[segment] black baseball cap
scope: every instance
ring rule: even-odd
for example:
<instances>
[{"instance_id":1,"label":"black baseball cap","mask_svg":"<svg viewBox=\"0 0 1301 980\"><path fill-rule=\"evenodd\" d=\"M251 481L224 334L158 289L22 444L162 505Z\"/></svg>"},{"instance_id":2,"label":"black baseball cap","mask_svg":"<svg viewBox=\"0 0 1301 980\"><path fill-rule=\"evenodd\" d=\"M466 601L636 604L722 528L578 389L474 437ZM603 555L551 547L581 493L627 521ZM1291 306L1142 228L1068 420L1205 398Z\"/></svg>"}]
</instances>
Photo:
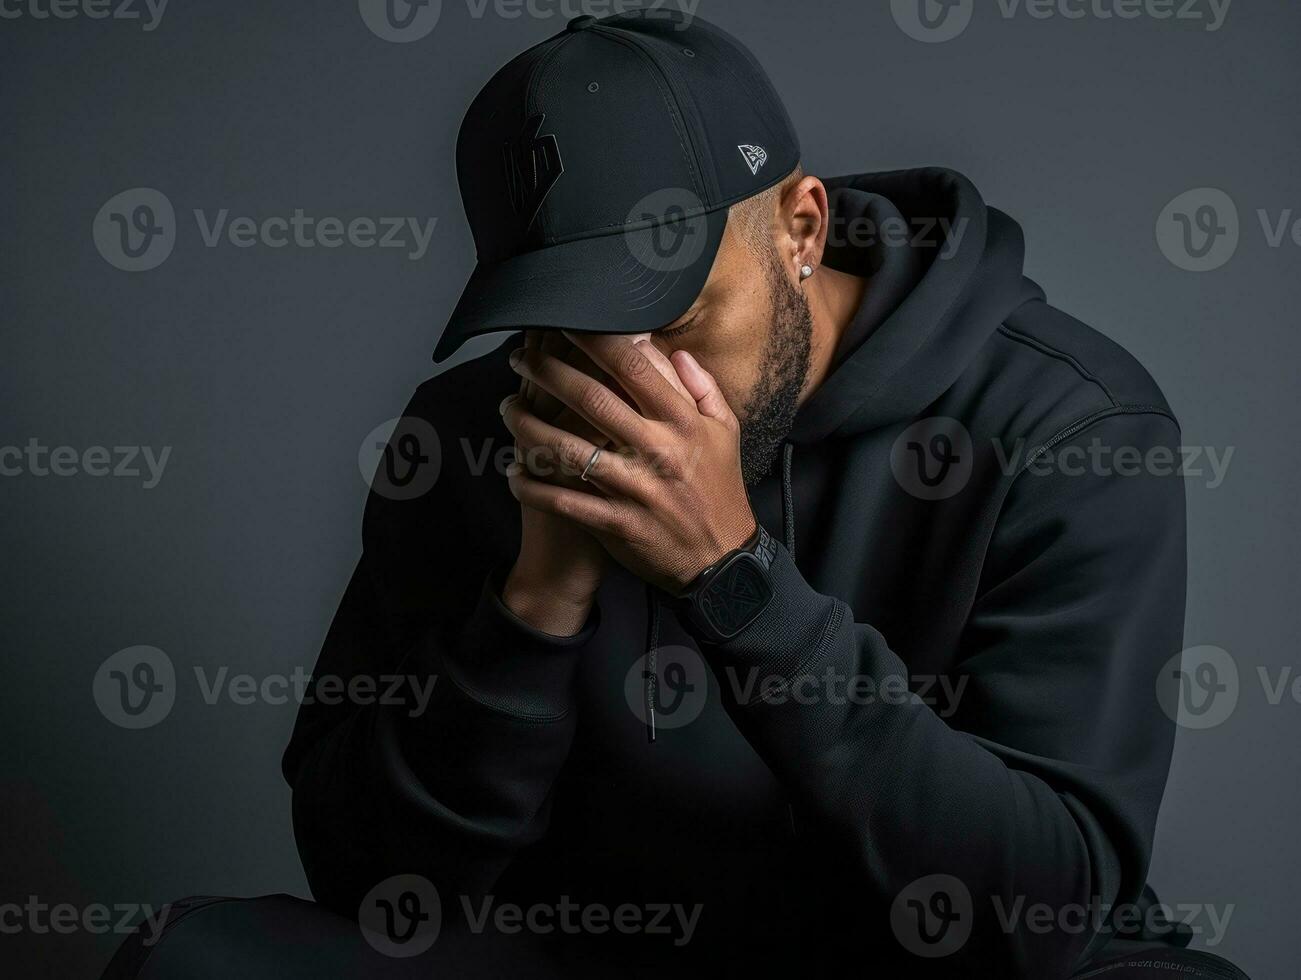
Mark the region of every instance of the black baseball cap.
<instances>
[{"instance_id":1,"label":"black baseball cap","mask_svg":"<svg viewBox=\"0 0 1301 980\"><path fill-rule=\"evenodd\" d=\"M458 136L457 169L464 206L475 240L478 263L435 351L435 361L447 359L470 337L501 331L556 329L598 333L644 333L672 324L692 306L709 276L726 227L728 207L779 183L799 165L799 143L786 109L754 55L726 32L682 11L642 9L604 18L577 17L564 31L524 52L498 71L471 104Z\"/></svg>"}]
</instances>

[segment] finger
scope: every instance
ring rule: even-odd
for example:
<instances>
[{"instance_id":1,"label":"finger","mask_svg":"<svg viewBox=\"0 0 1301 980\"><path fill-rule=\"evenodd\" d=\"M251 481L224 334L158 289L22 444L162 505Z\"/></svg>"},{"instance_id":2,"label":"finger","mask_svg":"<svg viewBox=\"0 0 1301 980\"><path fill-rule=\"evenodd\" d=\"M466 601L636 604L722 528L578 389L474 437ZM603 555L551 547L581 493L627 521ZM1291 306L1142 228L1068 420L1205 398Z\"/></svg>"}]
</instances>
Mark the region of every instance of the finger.
<instances>
[{"instance_id":1,"label":"finger","mask_svg":"<svg viewBox=\"0 0 1301 980\"><path fill-rule=\"evenodd\" d=\"M609 444L609 439L562 403L547 394L546 399L553 407L551 413L534 411L539 417L575 434L582 436L597 445L603 447ZM544 344L543 351L555 354L575 368L614 389L606 374L598 368L582 350L576 347L559 331L553 331L548 335L555 339L549 348Z\"/></svg>"},{"instance_id":2,"label":"finger","mask_svg":"<svg viewBox=\"0 0 1301 980\"><path fill-rule=\"evenodd\" d=\"M651 343L649 334L631 335L628 339L639 345L642 351L661 374L683 398L689 400L690 396L679 377L677 371L667 356Z\"/></svg>"},{"instance_id":3,"label":"finger","mask_svg":"<svg viewBox=\"0 0 1301 980\"><path fill-rule=\"evenodd\" d=\"M521 350L512 355L514 370L557 399L617 444L639 446L646 442L650 433L650 424L606 385L556 357L539 352Z\"/></svg>"},{"instance_id":4,"label":"finger","mask_svg":"<svg viewBox=\"0 0 1301 980\"><path fill-rule=\"evenodd\" d=\"M539 342L535 350L563 357L574 348L558 331L538 331ZM563 404L530 382L533 392L533 401L534 409L542 418L553 418L564 409Z\"/></svg>"},{"instance_id":5,"label":"finger","mask_svg":"<svg viewBox=\"0 0 1301 980\"><path fill-rule=\"evenodd\" d=\"M679 385L670 382L655 361L648 355L655 350L648 340L631 338L627 336L602 334L582 335L566 331L566 335L631 396L642 415L647 418L677 424L689 421L690 400Z\"/></svg>"},{"instance_id":6,"label":"finger","mask_svg":"<svg viewBox=\"0 0 1301 980\"><path fill-rule=\"evenodd\" d=\"M541 345L541 339L537 330L525 330L524 335L524 346L528 349L538 349ZM520 394L531 403L535 400L537 393L533 384L526 379L521 379Z\"/></svg>"},{"instance_id":7,"label":"finger","mask_svg":"<svg viewBox=\"0 0 1301 980\"><path fill-rule=\"evenodd\" d=\"M608 375L593 363L586 353L573 345L560 330L536 332L539 340L533 348L557 357L605 384L631 404L631 400L625 396L617 385L609 380ZM599 445L608 443L608 439L598 433L587 423L576 416L554 397L540 390L531 382L526 382L531 390L533 410L542 419L556 423L567 429L584 435ZM561 424L560 416L563 412L574 424ZM584 434L581 429L590 430Z\"/></svg>"},{"instance_id":8,"label":"finger","mask_svg":"<svg viewBox=\"0 0 1301 980\"><path fill-rule=\"evenodd\" d=\"M711 418L727 421L733 420L733 413L715 379L686 351L678 350L673 353L671 360L690 396L695 402L701 414Z\"/></svg>"},{"instance_id":9,"label":"finger","mask_svg":"<svg viewBox=\"0 0 1301 980\"><path fill-rule=\"evenodd\" d=\"M536 476L552 482L561 476L567 482L578 480L590 483L601 492L612 495L640 497L645 475L635 461L620 453L603 450L597 455L599 447L588 440L542 420L528 410L527 405L517 400L509 406L503 417L506 425L516 440L518 459Z\"/></svg>"},{"instance_id":10,"label":"finger","mask_svg":"<svg viewBox=\"0 0 1301 980\"><path fill-rule=\"evenodd\" d=\"M585 440L595 446L604 449L609 448L612 444L610 438L594 426L568 408L562 406L562 411L550 421L550 424Z\"/></svg>"},{"instance_id":11,"label":"finger","mask_svg":"<svg viewBox=\"0 0 1301 980\"><path fill-rule=\"evenodd\" d=\"M593 494L548 483L531 475L523 465L515 463L508 470L508 485L513 496L524 506L570 520L597 533L616 535L621 531L623 511L619 505L605 498Z\"/></svg>"},{"instance_id":12,"label":"finger","mask_svg":"<svg viewBox=\"0 0 1301 980\"><path fill-rule=\"evenodd\" d=\"M603 433L555 399L539 389L531 382L522 380L522 385L536 392L537 397L531 398L523 392L509 396L500 403L499 410L505 420L509 406L520 400L532 413L545 420L547 416L545 411L539 407L539 402L543 400L558 407L558 411L550 421L554 425L586 440L604 449L611 445L611 440Z\"/></svg>"}]
</instances>

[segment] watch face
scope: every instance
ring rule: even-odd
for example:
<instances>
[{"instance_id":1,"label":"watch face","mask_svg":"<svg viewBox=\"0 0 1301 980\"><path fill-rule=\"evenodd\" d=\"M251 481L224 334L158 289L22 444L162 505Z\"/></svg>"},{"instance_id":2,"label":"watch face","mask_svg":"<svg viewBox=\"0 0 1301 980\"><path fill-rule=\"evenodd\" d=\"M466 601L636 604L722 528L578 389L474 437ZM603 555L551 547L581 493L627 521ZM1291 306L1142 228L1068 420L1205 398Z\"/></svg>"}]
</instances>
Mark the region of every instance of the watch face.
<instances>
[{"instance_id":1,"label":"watch face","mask_svg":"<svg viewBox=\"0 0 1301 980\"><path fill-rule=\"evenodd\" d=\"M750 554L743 553L734 556L712 579L699 596L698 609L702 617L720 638L729 639L739 633L761 613L772 597L772 591L766 570L757 558Z\"/></svg>"}]
</instances>

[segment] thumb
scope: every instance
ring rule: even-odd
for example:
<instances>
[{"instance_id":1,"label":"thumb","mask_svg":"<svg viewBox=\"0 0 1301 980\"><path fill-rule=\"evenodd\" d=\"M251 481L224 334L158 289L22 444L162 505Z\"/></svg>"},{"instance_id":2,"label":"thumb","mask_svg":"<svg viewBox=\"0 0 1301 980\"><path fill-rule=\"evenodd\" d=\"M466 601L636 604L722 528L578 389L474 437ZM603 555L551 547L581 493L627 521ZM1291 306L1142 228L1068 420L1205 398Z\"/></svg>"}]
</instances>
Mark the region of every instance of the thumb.
<instances>
[{"instance_id":1,"label":"thumb","mask_svg":"<svg viewBox=\"0 0 1301 980\"><path fill-rule=\"evenodd\" d=\"M685 388L697 404L698 409L702 415L724 421L730 420L732 412L715 379L686 351L679 350L674 352L671 359Z\"/></svg>"}]
</instances>

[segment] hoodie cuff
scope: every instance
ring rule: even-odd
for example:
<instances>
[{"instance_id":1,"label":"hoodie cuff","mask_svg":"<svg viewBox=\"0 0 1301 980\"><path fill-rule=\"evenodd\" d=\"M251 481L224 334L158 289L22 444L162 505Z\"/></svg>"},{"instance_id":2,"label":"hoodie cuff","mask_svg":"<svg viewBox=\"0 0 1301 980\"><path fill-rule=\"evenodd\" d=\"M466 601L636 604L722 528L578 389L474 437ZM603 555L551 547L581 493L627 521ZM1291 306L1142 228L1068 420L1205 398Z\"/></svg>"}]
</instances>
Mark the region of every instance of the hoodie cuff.
<instances>
[{"instance_id":1,"label":"hoodie cuff","mask_svg":"<svg viewBox=\"0 0 1301 980\"><path fill-rule=\"evenodd\" d=\"M774 595L762 613L738 635L721 644L701 644L702 653L714 669L743 675L758 674L760 679L787 678L801 667L820 656L829 638L835 634L843 618L846 606L833 598L819 593L809 585L786 549L780 545L768 572ZM730 690L751 690L743 685Z\"/></svg>"},{"instance_id":2,"label":"hoodie cuff","mask_svg":"<svg viewBox=\"0 0 1301 980\"><path fill-rule=\"evenodd\" d=\"M442 661L451 681L473 700L497 711L532 720L552 720L564 716L571 706L573 683L581 652L599 628L599 608L595 606L580 633L570 637L555 637L535 629L509 611L500 598L504 576L499 568L487 576L476 607L457 641L444 651Z\"/></svg>"}]
</instances>

